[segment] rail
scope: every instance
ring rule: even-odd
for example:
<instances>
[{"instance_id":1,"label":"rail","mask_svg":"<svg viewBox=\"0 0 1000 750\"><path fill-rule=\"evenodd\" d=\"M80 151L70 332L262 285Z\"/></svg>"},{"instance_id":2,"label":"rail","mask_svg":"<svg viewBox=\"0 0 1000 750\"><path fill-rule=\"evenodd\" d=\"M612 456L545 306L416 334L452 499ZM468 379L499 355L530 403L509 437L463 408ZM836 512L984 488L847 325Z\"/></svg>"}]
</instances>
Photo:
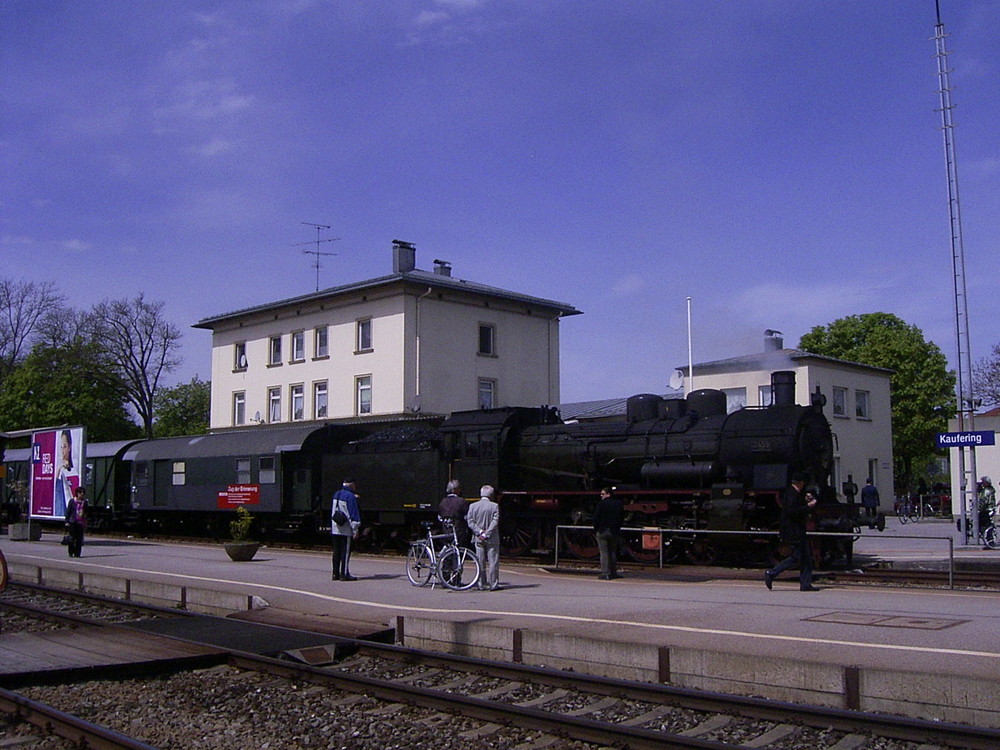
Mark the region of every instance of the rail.
<instances>
[{"instance_id":1,"label":"rail","mask_svg":"<svg viewBox=\"0 0 1000 750\"><path fill-rule=\"evenodd\" d=\"M752 531L646 527L622 527L621 531L645 534L659 533L660 538L658 568L664 568L663 552L664 547L662 538L664 534L675 534L683 536L700 535L722 536L726 535L759 537L764 536L780 536L780 531ZM892 539L942 540L948 542L948 589L954 589L955 560L954 555L954 540L949 536L894 535ZM577 525L557 525L555 529L555 538L554 565L559 566L560 530L584 531L593 533L589 527ZM866 535L850 532L831 532L807 531L809 537L841 537L855 539Z\"/></svg>"}]
</instances>

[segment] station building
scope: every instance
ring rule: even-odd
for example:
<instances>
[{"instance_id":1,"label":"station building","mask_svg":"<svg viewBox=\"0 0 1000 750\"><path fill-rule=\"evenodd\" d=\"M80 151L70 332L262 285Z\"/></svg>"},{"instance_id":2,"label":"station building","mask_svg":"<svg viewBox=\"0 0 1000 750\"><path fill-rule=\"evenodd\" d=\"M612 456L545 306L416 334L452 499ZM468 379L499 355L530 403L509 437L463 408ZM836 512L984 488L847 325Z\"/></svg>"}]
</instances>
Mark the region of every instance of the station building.
<instances>
[{"instance_id":1,"label":"station building","mask_svg":"<svg viewBox=\"0 0 1000 750\"><path fill-rule=\"evenodd\" d=\"M417 269L414 244L396 240L392 242L392 274L202 319L194 327L212 331L211 430L251 425L353 419L389 419L412 414L447 414L455 411L510 406L557 404L560 398L559 325L561 318L581 312L569 304L538 298L452 277L450 263L435 259L433 272Z\"/></svg>"},{"instance_id":2,"label":"station building","mask_svg":"<svg viewBox=\"0 0 1000 750\"><path fill-rule=\"evenodd\" d=\"M967 450L964 481L968 492L974 491L977 483L984 476L989 477L994 488L1000 487L1000 444L996 443L997 435L1000 435L1000 407L974 415L974 432L994 432L994 445L981 445L975 448L976 474L972 475L971 458ZM961 473L961 464L958 458L958 448L952 448L948 450L950 461L950 472L952 492L952 511L955 516L961 515L961 503L963 480ZM958 419L950 419L948 427L948 432L959 432ZM966 498L971 499L967 493Z\"/></svg>"}]
</instances>

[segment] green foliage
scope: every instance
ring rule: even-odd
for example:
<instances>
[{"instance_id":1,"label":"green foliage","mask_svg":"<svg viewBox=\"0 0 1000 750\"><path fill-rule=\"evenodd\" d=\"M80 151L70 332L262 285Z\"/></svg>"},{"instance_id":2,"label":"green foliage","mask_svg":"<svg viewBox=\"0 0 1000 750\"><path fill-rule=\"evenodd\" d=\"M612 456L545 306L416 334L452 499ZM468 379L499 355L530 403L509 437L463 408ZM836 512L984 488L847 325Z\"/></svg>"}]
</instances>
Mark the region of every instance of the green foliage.
<instances>
[{"instance_id":1,"label":"green foliage","mask_svg":"<svg viewBox=\"0 0 1000 750\"><path fill-rule=\"evenodd\" d=\"M210 401L211 391L210 381L202 381L196 375L189 383L162 390L156 397L155 406L156 419L153 429L156 438L203 434L207 433L210 419Z\"/></svg>"},{"instance_id":2,"label":"green foliage","mask_svg":"<svg viewBox=\"0 0 1000 750\"><path fill-rule=\"evenodd\" d=\"M230 533L233 541L240 542L249 540L249 533L253 520L252 516L245 506L240 505L236 511L236 519L230 522Z\"/></svg>"},{"instance_id":3,"label":"green foliage","mask_svg":"<svg viewBox=\"0 0 1000 750\"><path fill-rule=\"evenodd\" d=\"M123 387L97 348L92 345L77 342L66 346L37 345L18 367L4 380L0 393L0 429L8 431L63 424L81 424L87 428L87 439L94 442L124 439L141 436L141 431L130 417L124 405Z\"/></svg>"},{"instance_id":4,"label":"green foliage","mask_svg":"<svg viewBox=\"0 0 1000 750\"><path fill-rule=\"evenodd\" d=\"M935 343L925 341L922 331L889 313L871 313L846 317L835 321L828 326L817 326L801 338L799 348L805 351L892 370L890 381L894 462L897 485L908 488L914 466L924 466L934 455L934 435L947 430L947 418L955 412L955 376L947 367L947 359Z\"/></svg>"}]
</instances>

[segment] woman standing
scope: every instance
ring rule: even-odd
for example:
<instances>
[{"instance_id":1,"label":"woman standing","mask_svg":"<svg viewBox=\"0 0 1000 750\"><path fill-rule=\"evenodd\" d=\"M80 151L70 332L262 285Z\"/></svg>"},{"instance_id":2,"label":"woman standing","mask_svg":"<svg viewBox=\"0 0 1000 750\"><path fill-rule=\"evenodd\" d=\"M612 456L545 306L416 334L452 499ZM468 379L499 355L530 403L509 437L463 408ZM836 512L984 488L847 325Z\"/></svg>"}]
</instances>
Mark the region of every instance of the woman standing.
<instances>
[{"instance_id":1,"label":"woman standing","mask_svg":"<svg viewBox=\"0 0 1000 750\"><path fill-rule=\"evenodd\" d=\"M86 514L87 508L85 487L81 486L76 489L74 497L70 501L66 514L66 525L70 540L68 546L68 553L70 557L81 557L82 548L84 539L84 533L86 526Z\"/></svg>"}]
</instances>

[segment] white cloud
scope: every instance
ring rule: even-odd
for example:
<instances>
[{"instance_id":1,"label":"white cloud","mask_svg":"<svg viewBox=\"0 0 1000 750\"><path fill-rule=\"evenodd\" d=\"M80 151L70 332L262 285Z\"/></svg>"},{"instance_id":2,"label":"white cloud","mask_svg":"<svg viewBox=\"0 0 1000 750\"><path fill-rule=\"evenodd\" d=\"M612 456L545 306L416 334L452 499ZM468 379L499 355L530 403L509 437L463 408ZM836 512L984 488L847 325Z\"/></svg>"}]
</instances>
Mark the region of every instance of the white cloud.
<instances>
[{"instance_id":1,"label":"white cloud","mask_svg":"<svg viewBox=\"0 0 1000 750\"><path fill-rule=\"evenodd\" d=\"M232 151L236 146L235 142L219 138L213 138L205 144L190 148L191 152L204 157L209 158Z\"/></svg>"},{"instance_id":2,"label":"white cloud","mask_svg":"<svg viewBox=\"0 0 1000 750\"><path fill-rule=\"evenodd\" d=\"M641 291L645 286L645 279L641 276L637 274L630 274L615 281L611 288L611 296L618 298L631 296Z\"/></svg>"}]
</instances>

